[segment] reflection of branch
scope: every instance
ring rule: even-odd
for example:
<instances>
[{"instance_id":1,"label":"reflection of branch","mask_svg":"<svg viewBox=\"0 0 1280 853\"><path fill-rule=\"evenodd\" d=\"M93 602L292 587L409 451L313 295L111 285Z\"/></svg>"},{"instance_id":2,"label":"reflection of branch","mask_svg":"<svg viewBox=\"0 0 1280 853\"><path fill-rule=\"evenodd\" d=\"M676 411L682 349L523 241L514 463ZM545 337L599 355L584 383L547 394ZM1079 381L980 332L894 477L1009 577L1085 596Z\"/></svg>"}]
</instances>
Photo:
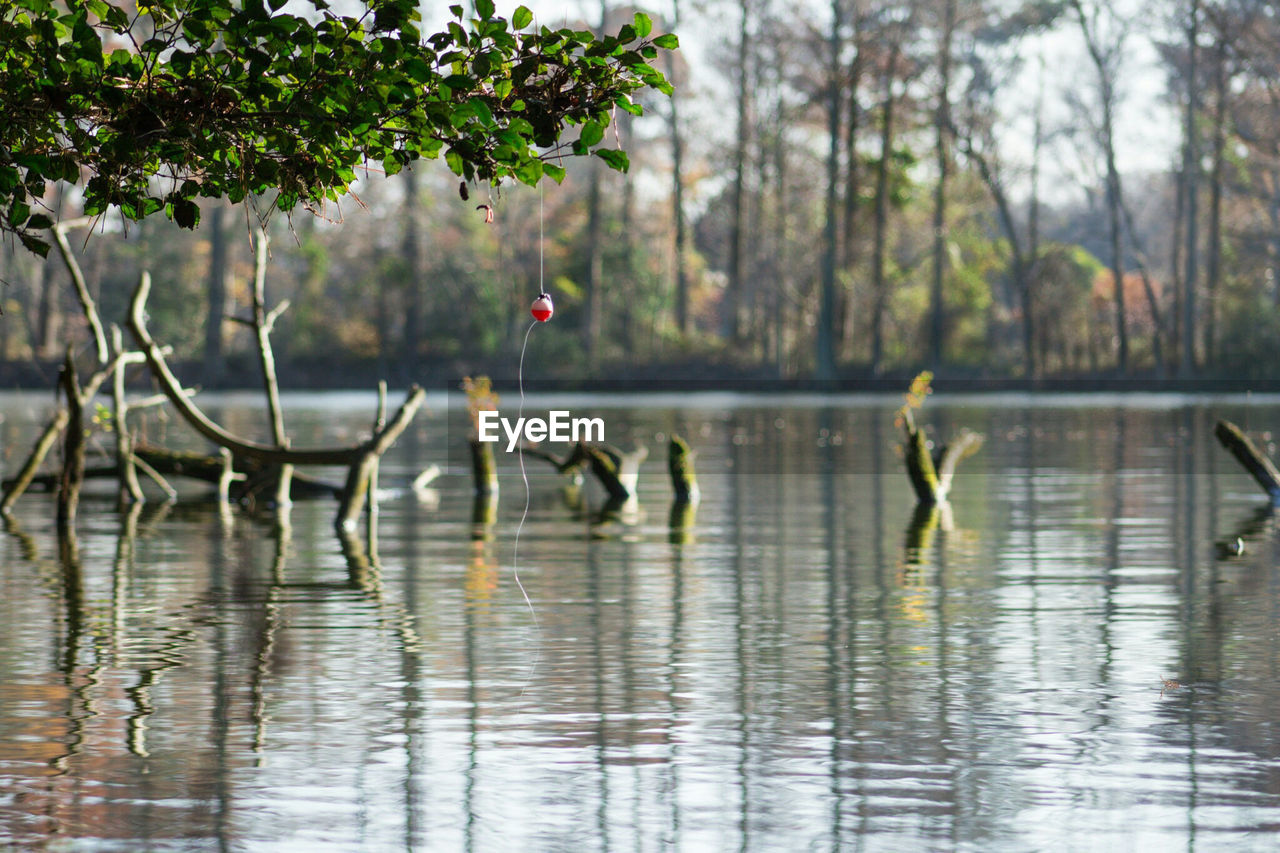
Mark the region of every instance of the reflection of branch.
<instances>
[{"instance_id":1,"label":"reflection of branch","mask_svg":"<svg viewBox=\"0 0 1280 853\"><path fill-rule=\"evenodd\" d=\"M1256 508L1254 512L1242 520L1234 530L1224 539L1215 543L1220 557L1233 557L1240 556L1246 543L1251 543L1260 538L1269 527L1273 527L1276 522L1276 507L1272 504L1266 504ZM1239 544L1242 550L1237 551L1233 546Z\"/></svg>"},{"instance_id":2,"label":"reflection of branch","mask_svg":"<svg viewBox=\"0 0 1280 853\"><path fill-rule=\"evenodd\" d=\"M0 512L7 516L17 500L32 483L41 464L70 420L70 415L66 407L59 407L50 419L35 443L23 467L15 478L5 482L5 493L0 505Z\"/></svg>"},{"instance_id":3,"label":"reflection of branch","mask_svg":"<svg viewBox=\"0 0 1280 853\"><path fill-rule=\"evenodd\" d=\"M285 571L289 544L291 537L290 510L289 505L281 505L277 514L275 528L276 546L272 565L271 582L264 605L264 615L262 627L258 637L258 644L251 681L252 708L251 715L254 725L253 751L259 754L266 743L266 727L268 720L266 709L266 684L271 671L271 665L276 643L276 636L280 623L280 593L286 581Z\"/></svg>"},{"instance_id":4,"label":"reflection of branch","mask_svg":"<svg viewBox=\"0 0 1280 853\"><path fill-rule=\"evenodd\" d=\"M909 565L919 565L923 560L922 556L932 545L934 533L940 529L945 532L951 530L954 524L951 506L948 502L938 503L929 503L921 502L916 505L904 536L905 562Z\"/></svg>"},{"instance_id":5,"label":"reflection of branch","mask_svg":"<svg viewBox=\"0 0 1280 853\"><path fill-rule=\"evenodd\" d=\"M697 502L676 500L672 503L669 515L669 528L668 539L671 544L681 545L692 544L697 510Z\"/></svg>"},{"instance_id":6,"label":"reflection of branch","mask_svg":"<svg viewBox=\"0 0 1280 853\"><path fill-rule=\"evenodd\" d=\"M66 750L62 755L50 761L50 766L62 773L68 772L68 760L80 752L85 739L85 721L95 715L92 705L92 687L98 683L96 676L97 666L87 669L83 682L77 686L80 645L85 625L83 575L74 529L59 529L59 545L61 580L61 597L64 611L65 627L64 644L60 667L68 693L69 706L66 714L71 728L65 740Z\"/></svg>"}]
</instances>

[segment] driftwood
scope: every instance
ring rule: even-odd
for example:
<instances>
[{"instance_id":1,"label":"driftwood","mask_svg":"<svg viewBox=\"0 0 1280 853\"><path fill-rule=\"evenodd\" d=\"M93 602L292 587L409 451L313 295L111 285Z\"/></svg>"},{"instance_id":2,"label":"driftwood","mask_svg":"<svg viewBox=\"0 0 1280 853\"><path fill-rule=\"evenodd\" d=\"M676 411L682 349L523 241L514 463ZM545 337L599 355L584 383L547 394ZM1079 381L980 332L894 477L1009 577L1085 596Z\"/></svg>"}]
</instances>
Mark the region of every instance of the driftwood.
<instances>
[{"instance_id":1,"label":"driftwood","mask_svg":"<svg viewBox=\"0 0 1280 853\"><path fill-rule=\"evenodd\" d=\"M229 472L222 456L143 445L138 445L131 450L132 462L139 467L149 469L148 474L161 475L161 488L170 491L162 476L181 477L211 484L226 492L225 499L234 503L250 499L255 473L260 482L263 469L259 468L251 473L235 470L233 465ZM291 481L291 498L295 500L319 497L341 498L343 485L296 472ZM25 486L29 491L54 491L58 486L61 473L31 475ZM83 479L119 478L120 470L117 464L86 466ZM4 479L0 486L7 490L12 487L18 478ZM255 491L261 492L261 484Z\"/></svg>"},{"instance_id":2,"label":"driftwood","mask_svg":"<svg viewBox=\"0 0 1280 853\"><path fill-rule=\"evenodd\" d=\"M1221 419L1215 426L1215 435L1220 442L1258 483L1274 504L1280 504L1280 472L1268 457L1258 449L1243 431L1233 423Z\"/></svg>"}]
</instances>

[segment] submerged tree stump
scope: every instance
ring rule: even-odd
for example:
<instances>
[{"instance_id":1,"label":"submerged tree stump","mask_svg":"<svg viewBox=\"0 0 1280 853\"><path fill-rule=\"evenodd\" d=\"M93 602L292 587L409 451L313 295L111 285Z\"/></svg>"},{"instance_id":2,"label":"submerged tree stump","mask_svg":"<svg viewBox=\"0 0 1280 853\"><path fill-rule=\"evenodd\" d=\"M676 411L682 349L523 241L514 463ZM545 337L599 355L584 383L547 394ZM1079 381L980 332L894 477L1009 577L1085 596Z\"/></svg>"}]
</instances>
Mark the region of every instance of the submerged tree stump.
<instances>
[{"instance_id":1,"label":"submerged tree stump","mask_svg":"<svg viewBox=\"0 0 1280 853\"><path fill-rule=\"evenodd\" d=\"M474 489L475 495L492 495L496 498L499 492L499 483L496 464L493 453L493 444L472 439L469 444L472 466Z\"/></svg>"},{"instance_id":2,"label":"submerged tree stump","mask_svg":"<svg viewBox=\"0 0 1280 853\"><path fill-rule=\"evenodd\" d=\"M955 472L960 461L978 450L983 442L982 435L964 429L949 443L932 452L922 427L917 427L912 418L907 417L905 426L906 440L904 451L907 473L919 502L923 504L941 504L947 501Z\"/></svg>"},{"instance_id":3,"label":"submerged tree stump","mask_svg":"<svg viewBox=\"0 0 1280 853\"><path fill-rule=\"evenodd\" d=\"M669 441L668 466L676 502L696 504L701 497L694 468L695 453L684 439L673 433Z\"/></svg>"}]
</instances>

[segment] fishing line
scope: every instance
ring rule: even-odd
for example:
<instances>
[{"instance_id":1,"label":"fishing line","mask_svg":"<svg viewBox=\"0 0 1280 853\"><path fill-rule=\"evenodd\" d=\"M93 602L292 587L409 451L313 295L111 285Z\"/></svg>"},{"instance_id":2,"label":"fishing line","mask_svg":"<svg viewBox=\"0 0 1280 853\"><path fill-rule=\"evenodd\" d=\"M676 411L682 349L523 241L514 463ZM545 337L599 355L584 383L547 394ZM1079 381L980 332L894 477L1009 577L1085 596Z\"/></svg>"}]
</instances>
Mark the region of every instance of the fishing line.
<instances>
[{"instance_id":1,"label":"fishing line","mask_svg":"<svg viewBox=\"0 0 1280 853\"><path fill-rule=\"evenodd\" d=\"M539 295L532 304L530 310L533 320L527 328L521 350L518 366L519 409L517 423L522 422L525 399L523 380L523 365L531 332L536 325L547 322L553 314L552 299L543 289L544 273L544 220L542 187L539 183ZM540 626L535 609L519 575L519 547L520 537L530 509L531 491L526 468L523 449L519 449L519 465L525 492L525 502L521 517L515 532L513 548L513 577L523 597L532 619L535 633L534 658L527 678L518 695L522 696L534 677L540 658L541 645L540 638Z\"/></svg>"},{"instance_id":2,"label":"fishing line","mask_svg":"<svg viewBox=\"0 0 1280 853\"><path fill-rule=\"evenodd\" d=\"M531 499L531 491L525 464L523 448L518 448L518 453L520 472L525 491L525 502L521 517L515 532L513 550L513 578L523 597L532 619L535 633L534 658L528 675L519 695L522 696L533 679L540 657L540 628L536 612L519 575L519 546L521 533L529 512ZM517 424L522 419L525 399L523 384L523 364L529 338L532 330L539 322L536 318L530 324L524 337L518 368L518 380L520 401Z\"/></svg>"}]
</instances>

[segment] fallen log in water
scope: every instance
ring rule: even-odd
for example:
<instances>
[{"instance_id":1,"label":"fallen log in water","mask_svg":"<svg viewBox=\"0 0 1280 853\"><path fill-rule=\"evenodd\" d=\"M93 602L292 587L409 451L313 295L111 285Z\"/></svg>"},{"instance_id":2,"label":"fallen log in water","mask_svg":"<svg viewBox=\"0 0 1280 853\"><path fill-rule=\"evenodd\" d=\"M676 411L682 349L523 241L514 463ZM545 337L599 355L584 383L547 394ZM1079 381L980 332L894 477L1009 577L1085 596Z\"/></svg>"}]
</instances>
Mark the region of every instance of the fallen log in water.
<instances>
[{"instance_id":1,"label":"fallen log in water","mask_svg":"<svg viewBox=\"0 0 1280 853\"><path fill-rule=\"evenodd\" d=\"M179 451L153 446L138 446L133 449L134 457L158 474L195 480L221 487L226 476L226 464L221 456L188 451ZM290 496L293 500L342 496L344 485L295 472L291 484ZM249 496L254 479L253 474L264 472L265 468L257 465L249 471L232 471L228 499L237 503ZM30 490L49 492L59 487L60 473L47 473L30 476L23 487ZM117 464L86 466L83 475L85 479L119 478L120 470ZM20 478L16 477L4 479L0 486L9 490Z\"/></svg>"},{"instance_id":2,"label":"fallen log in water","mask_svg":"<svg viewBox=\"0 0 1280 853\"><path fill-rule=\"evenodd\" d=\"M1280 473L1270 459L1258 449L1243 431L1233 423L1221 419L1215 426L1215 435L1220 442L1258 483L1273 503L1280 503Z\"/></svg>"}]
</instances>

